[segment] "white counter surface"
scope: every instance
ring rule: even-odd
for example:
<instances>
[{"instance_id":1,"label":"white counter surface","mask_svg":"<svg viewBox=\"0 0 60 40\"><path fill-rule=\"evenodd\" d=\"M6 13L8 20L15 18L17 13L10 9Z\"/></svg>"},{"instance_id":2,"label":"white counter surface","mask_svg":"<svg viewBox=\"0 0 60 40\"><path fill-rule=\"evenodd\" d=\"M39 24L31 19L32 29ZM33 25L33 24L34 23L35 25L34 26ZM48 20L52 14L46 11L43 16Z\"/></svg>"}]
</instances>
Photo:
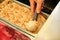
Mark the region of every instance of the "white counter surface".
<instances>
[{"instance_id":1,"label":"white counter surface","mask_svg":"<svg viewBox=\"0 0 60 40\"><path fill-rule=\"evenodd\" d=\"M60 2L59 2L49 17L46 22L43 26L41 30L39 32L35 40L60 40Z\"/></svg>"}]
</instances>

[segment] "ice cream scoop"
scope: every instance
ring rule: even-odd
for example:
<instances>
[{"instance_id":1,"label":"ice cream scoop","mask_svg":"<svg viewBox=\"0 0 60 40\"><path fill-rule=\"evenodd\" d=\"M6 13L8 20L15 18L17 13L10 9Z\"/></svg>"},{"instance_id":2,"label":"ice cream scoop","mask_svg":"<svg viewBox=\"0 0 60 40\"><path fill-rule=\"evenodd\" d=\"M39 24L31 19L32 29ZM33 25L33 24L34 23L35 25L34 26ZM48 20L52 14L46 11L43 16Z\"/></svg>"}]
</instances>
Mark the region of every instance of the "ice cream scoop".
<instances>
[{"instance_id":1,"label":"ice cream scoop","mask_svg":"<svg viewBox=\"0 0 60 40\"><path fill-rule=\"evenodd\" d=\"M26 25L26 29L29 31L33 32L37 30L37 23L38 13L37 15L36 10L34 14L32 21L31 19Z\"/></svg>"}]
</instances>

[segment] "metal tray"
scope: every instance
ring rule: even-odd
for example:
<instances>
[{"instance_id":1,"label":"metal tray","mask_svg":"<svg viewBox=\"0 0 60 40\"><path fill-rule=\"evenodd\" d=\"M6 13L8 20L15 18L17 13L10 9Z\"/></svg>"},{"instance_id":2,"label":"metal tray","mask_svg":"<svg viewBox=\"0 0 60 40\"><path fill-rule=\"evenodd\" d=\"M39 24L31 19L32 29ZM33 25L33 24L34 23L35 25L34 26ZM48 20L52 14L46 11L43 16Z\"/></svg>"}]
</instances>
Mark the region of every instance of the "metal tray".
<instances>
[{"instance_id":1,"label":"metal tray","mask_svg":"<svg viewBox=\"0 0 60 40\"><path fill-rule=\"evenodd\" d=\"M21 2L14 0L12 1L23 6L29 9L30 11L30 6L27 5ZM48 18L49 14L46 13L41 11L41 15L46 19ZM31 33L31 34L36 35L32 33ZM29 31L27 32L30 33Z\"/></svg>"}]
</instances>

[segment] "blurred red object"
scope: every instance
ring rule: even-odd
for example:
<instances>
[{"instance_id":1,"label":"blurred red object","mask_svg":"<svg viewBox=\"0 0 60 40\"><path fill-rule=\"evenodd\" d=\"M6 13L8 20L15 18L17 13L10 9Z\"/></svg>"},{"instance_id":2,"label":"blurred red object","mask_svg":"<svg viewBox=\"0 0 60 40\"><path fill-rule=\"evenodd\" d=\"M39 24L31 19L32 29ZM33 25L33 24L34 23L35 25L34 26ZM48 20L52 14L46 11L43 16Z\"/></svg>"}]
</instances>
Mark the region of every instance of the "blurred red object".
<instances>
[{"instance_id":1,"label":"blurred red object","mask_svg":"<svg viewBox=\"0 0 60 40\"><path fill-rule=\"evenodd\" d=\"M12 36L11 35L10 36L8 32L7 32L5 27L6 25L1 22L0 23L0 40L10 40L8 39Z\"/></svg>"},{"instance_id":2,"label":"blurred red object","mask_svg":"<svg viewBox=\"0 0 60 40\"><path fill-rule=\"evenodd\" d=\"M0 40L30 40L30 38L19 32L15 30L1 22L0 23Z\"/></svg>"}]
</instances>

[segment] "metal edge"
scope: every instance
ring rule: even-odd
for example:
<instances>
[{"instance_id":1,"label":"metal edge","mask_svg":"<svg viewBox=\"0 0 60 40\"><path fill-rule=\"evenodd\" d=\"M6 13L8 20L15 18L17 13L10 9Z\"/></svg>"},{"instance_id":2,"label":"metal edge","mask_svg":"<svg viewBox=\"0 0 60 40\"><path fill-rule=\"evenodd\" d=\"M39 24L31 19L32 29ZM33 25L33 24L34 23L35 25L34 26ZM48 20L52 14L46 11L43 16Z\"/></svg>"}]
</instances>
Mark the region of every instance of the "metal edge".
<instances>
[{"instance_id":1,"label":"metal edge","mask_svg":"<svg viewBox=\"0 0 60 40\"><path fill-rule=\"evenodd\" d=\"M23 3L16 0L11 0L14 2L27 8L30 9L30 6L27 5Z\"/></svg>"}]
</instances>

